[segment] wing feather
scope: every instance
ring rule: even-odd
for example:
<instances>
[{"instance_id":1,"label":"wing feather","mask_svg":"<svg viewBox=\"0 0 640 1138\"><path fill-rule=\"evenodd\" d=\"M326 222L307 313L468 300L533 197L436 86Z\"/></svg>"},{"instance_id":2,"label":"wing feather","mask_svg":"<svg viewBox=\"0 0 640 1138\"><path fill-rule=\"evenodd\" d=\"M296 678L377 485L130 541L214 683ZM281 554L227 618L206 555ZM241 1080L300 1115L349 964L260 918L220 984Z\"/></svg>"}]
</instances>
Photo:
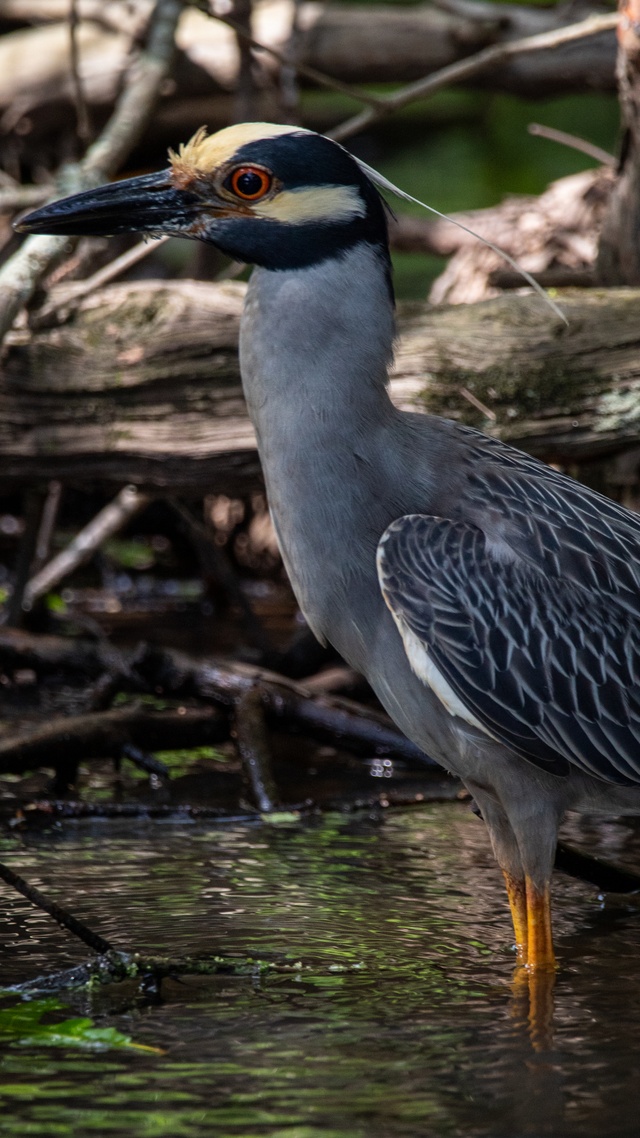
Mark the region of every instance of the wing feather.
<instances>
[{"instance_id":1,"label":"wing feather","mask_svg":"<svg viewBox=\"0 0 640 1138\"><path fill-rule=\"evenodd\" d=\"M400 630L410 630L466 709L485 729L519 754L556 773L567 773L571 765L605 780L621 784L640 783L640 596L631 594L632 572L610 571L602 554L597 572L579 583L568 573L550 574L546 564L542 571L525 560L498 557L479 526L423 515L408 515L392 523L380 541L378 566L381 588ZM561 541L552 551L562 571L565 547ZM609 592L603 591L602 582L609 581Z\"/></svg>"}]
</instances>

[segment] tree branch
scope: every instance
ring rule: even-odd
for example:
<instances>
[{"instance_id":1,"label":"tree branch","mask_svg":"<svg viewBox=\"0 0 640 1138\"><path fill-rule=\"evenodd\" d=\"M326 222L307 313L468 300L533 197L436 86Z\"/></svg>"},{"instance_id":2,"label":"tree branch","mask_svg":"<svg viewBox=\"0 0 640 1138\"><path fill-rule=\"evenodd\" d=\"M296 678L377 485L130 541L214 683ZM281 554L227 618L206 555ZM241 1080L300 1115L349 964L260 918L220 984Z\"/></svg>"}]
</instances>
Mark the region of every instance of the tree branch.
<instances>
[{"instance_id":1,"label":"tree branch","mask_svg":"<svg viewBox=\"0 0 640 1138\"><path fill-rule=\"evenodd\" d=\"M140 137L147 123L163 82L170 68L173 53L175 29L182 7L182 0L156 0L146 45L129 76L128 81L111 118L80 164L69 167L61 173L58 188L60 194L72 193L95 185L115 172ZM21 309L30 299L38 283L73 247L74 239L58 236L30 236L0 271L0 343Z\"/></svg>"},{"instance_id":2,"label":"tree branch","mask_svg":"<svg viewBox=\"0 0 640 1138\"><path fill-rule=\"evenodd\" d=\"M342 141L358 133L375 122L415 101L432 95L446 87L466 81L491 67L517 55L545 50L616 28L617 24L617 15L590 16L592 17L566 27L504 43L494 44L469 57L456 62L413 83L404 86L383 100L380 106L365 110L345 121L328 134L337 141Z\"/></svg>"}]
</instances>

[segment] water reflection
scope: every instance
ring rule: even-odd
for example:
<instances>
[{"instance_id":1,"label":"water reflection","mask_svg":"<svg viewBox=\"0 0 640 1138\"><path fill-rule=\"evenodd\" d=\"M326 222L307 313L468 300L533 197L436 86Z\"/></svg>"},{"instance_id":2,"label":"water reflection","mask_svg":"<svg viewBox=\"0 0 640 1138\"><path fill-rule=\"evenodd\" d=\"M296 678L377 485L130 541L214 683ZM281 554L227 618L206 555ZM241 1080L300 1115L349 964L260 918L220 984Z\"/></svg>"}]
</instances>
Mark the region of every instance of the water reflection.
<instances>
[{"instance_id":1,"label":"water reflection","mask_svg":"<svg viewBox=\"0 0 640 1138\"><path fill-rule=\"evenodd\" d=\"M164 984L160 1003L121 986L71 996L71 1014L88 1015L166 1053L162 1057L129 1052L85 1056L61 1050L7 1049L0 1068L0 1133L146 1135L305 1138L414 1138L467 1135L476 1138L552 1135L556 1138L616 1138L637 1133L635 1042L640 1024L640 917L599 912L593 890L558 876L554 904L561 969L554 990L521 982L508 947L509 922L501 877L493 864L484 829L462 805L439 805L412 812L358 818L337 816L299 825L218 828L150 826L115 833L111 824L6 842L1 857L115 943L151 952L239 954L290 963L289 972L192 978ZM15 981L83 959L84 950L5 890L5 916L0 925L4 980ZM632 864L640 849L633 827L612 837L612 824L603 823L603 841ZM599 839L598 827L583 831L591 845Z\"/></svg>"}]
</instances>

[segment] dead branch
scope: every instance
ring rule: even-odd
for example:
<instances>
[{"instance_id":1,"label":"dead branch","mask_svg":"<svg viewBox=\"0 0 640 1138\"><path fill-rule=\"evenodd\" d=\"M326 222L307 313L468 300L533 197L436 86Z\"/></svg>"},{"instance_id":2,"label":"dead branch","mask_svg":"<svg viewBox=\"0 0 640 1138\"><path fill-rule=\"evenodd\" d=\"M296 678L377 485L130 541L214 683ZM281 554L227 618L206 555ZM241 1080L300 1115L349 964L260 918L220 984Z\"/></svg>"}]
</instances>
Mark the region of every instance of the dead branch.
<instances>
[{"instance_id":1,"label":"dead branch","mask_svg":"<svg viewBox=\"0 0 640 1138\"><path fill-rule=\"evenodd\" d=\"M551 49L609 31L616 27L617 19L614 15L594 16L562 28L504 43L494 44L461 61L450 64L440 70L404 87L382 100L380 107L367 109L345 121L328 134L339 141L343 141L366 128L383 117L397 111L415 101L432 95L448 86L465 82L512 57Z\"/></svg>"},{"instance_id":2,"label":"dead branch","mask_svg":"<svg viewBox=\"0 0 640 1138\"><path fill-rule=\"evenodd\" d=\"M40 767L71 768L82 760L119 756L125 746L130 745L148 750L195 746L223 742L230 736L226 717L213 708L184 708L174 711L152 711L140 705L79 716L57 718L28 732L16 736L0 738L0 771L20 773Z\"/></svg>"},{"instance_id":3,"label":"dead branch","mask_svg":"<svg viewBox=\"0 0 640 1138\"><path fill-rule=\"evenodd\" d=\"M472 218L471 227L510 254L527 270L536 274L554 271L593 272L598 248L598 237L615 179L612 167L603 166L563 178L551 183L540 197L526 196L508 198L495 207L468 215ZM498 254L477 240L459 238L456 252L432 287L429 299L433 303L470 303L498 295L498 290L492 283L491 273L507 271L507 265ZM444 222L438 233L445 241L450 231Z\"/></svg>"},{"instance_id":4,"label":"dead branch","mask_svg":"<svg viewBox=\"0 0 640 1138\"><path fill-rule=\"evenodd\" d=\"M154 981L157 987L164 978L175 978L188 975L209 976L219 974L254 977L257 973L289 973L297 975L304 970L313 970L314 974L321 974L326 970L315 963L306 965L298 959L283 959L281 954L275 959L268 959L276 954L264 953L260 960L239 954L235 956L213 953L206 956L153 957L113 950L87 963L8 987L4 990L23 994L52 993L97 983L103 984L127 980ZM345 971L357 970L360 966L346 962L343 966Z\"/></svg>"},{"instance_id":5,"label":"dead branch","mask_svg":"<svg viewBox=\"0 0 640 1138\"><path fill-rule=\"evenodd\" d=\"M57 903L53 902L46 897L34 886L25 881L21 876L4 864L0 864L0 878L38 908L44 911L56 921L61 927L78 938L88 947L101 954L110 953L114 950L112 945L98 934L94 932Z\"/></svg>"},{"instance_id":6,"label":"dead branch","mask_svg":"<svg viewBox=\"0 0 640 1138\"><path fill-rule=\"evenodd\" d=\"M529 123L528 132L535 137L541 137L578 151L592 158L598 163L614 167L617 163L616 157L595 144L567 132L538 123Z\"/></svg>"},{"instance_id":7,"label":"dead branch","mask_svg":"<svg viewBox=\"0 0 640 1138\"><path fill-rule=\"evenodd\" d=\"M464 9L444 11L430 4L366 7L264 0L256 5L252 38L270 53L275 87L280 71L294 60L301 74L315 83L337 81L356 100L364 94L353 85L417 81L485 48L558 29L567 18L566 7L533 8L517 5L468 4ZM19 139L22 153L37 155L45 147L52 157L50 104L74 105L66 25L70 0L32 0L35 21L47 21L43 26L17 31L0 41L0 113L6 130L28 118L31 130ZM180 19L177 37L178 54L173 79L177 89L172 99L161 104L151 126L154 143L161 149L186 136L196 122L208 122L212 129L229 122L241 59L232 29L189 6ZM610 31L530 56L515 56L471 78L473 82L530 98L575 91L615 89L615 37ZM132 37L139 37L140 11L145 17L149 5L137 5L133 13L123 4L81 0L78 35L85 95L90 112L101 119L116 100ZM268 120L277 110L274 92L263 88L255 113ZM593 9L584 4L571 8L572 19L588 15ZM3 9L20 0L4 0Z\"/></svg>"},{"instance_id":8,"label":"dead branch","mask_svg":"<svg viewBox=\"0 0 640 1138\"><path fill-rule=\"evenodd\" d=\"M11 335L0 385L0 476L7 485L38 479L100 479L120 485L124 478L154 490L170 488L173 494L218 492L237 497L261 485L255 438L243 402L236 348L244 285L174 281L113 285L83 300L67 325ZM429 410L492 429L496 435L554 462L587 462L637 447L636 393L640 379L636 290L594 290L569 293L561 299L570 327L559 332L556 319L537 299L503 296L483 305L431 309L420 303L399 305L399 340L391 390L395 404L406 409ZM568 222L555 247L581 249ZM633 475L612 469L606 475L611 493ZM464 388L497 416L491 423L460 392ZM558 213L567 198L557 198Z\"/></svg>"},{"instance_id":9,"label":"dead branch","mask_svg":"<svg viewBox=\"0 0 640 1138\"><path fill-rule=\"evenodd\" d=\"M249 665L216 660L195 661L177 650L156 652L149 650L148 663L138 662L137 668L143 676L154 677L155 686L160 685L167 694L192 693L221 707L232 709L238 700L257 685L260 689L268 723L279 730L293 731L352 751L356 754L386 754L436 765L395 728L387 716L350 700L328 695L313 695L303 686L272 672Z\"/></svg>"},{"instance_id":10,"label":"dead branch","mask_svg":"<svg viewBox=\"0 0 640 1138\"><path fill-rule=\"evenodd\" d=\"M69 15L70 52L71 74L76 115L77 131L78 137L85 147L89 144L92 133L90 116L85 96L83 82L80 72L80 52L77 33L80 20L78 8L78 0L71 0Z\"/></svg>"},{"instance_id":11,"label":"dead branch","mask_svg":"<svg viewBox=\"0 0 640 1138\"><path fill-rule=\"evenodd\" d=\"M133 684L136 653L124 655L104 638L93 641L46 635L36 635L17 629L9 629L0 626L0 667L10 672L23 668L31 668L40 676L55 674L58 670L92 679L108 674L119 678L128 676L128 681Z\"/></svg>"},{"instance_id":12,"label":"dead branch","mask_svg":"<svg viewBox=\"0 0 640 1138\"><path fill-rule=\"evenodd\" d=\"M115 171L140 137L151 114L162 83L170 67L173 50L175 29L182 7L181 0L156 0L146 46L131 72L111 118L100 136L90 148L80 165L63 171L58 188L61 194L79 190L97 184ZM29 301L38 282L74 245L68 238L31 236L26 239L19 250L0 270L0 343L6 334L21 308Z\"/></svg>"},{"instance_id":13,"label":"dead branch","mask_svg":"<svg viewBox=\"0 0 640 1138\"><path fill-rule=\"evenodd\" d=\"M617 74L623 133L620 167L603 223L597 259L598 280L607 285L640 284L640 10L640 0L619 0L619 12Z\"/></svg>"},{"instance_id":14,"label":"dead branch","mask_svg":"<svg viewBox=\"0 0 640 1138\"><path fill-rule=\"evenodd\" d=\"M26 585L22 606L26 610L32 607L36 600L55 587L66 577L90 559L107 540L122 530L151 500L150 496L140 493L134 486L128 485L122 489L115 499L100 511L72 540L66 548L39 571Z\"/></svg>"},{"instance_id":15,"label":"dead branch","mask_svg":"<svg viewBox=\"0 0 640 1138\"><path fill-rule=\"evenodd\" d=\"M311 693L305 687L278 674L255 666L214 659L196 660L181 652L143 647L114 665L123 677L120 682L123 690L127 688L126 663L135 675L139 690L141 683L172 698L196 697L214 705L230 715L239 699L256 686L260 688L269 725L279 730L303 734L361 755L384 755L434 765L418 748L404 737L385 714L348 699ZM31 667L40 675L66 669L73 671L85 669L91 675L102 674L108 667L105 646L88 640L68 642L63 638L40 636L0 627L0 662L7 671L26 666ZM141 744L152 750L148 739Z\"/></svg>"}]
</instances>

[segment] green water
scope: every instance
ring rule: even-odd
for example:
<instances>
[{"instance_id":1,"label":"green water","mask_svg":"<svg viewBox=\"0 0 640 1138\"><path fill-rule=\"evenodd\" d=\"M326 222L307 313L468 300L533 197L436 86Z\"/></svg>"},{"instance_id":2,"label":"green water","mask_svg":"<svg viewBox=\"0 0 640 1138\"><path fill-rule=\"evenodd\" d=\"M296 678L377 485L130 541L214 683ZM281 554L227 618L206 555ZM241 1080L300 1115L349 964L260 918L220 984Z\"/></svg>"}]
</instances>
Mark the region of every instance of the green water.
<instances>
[{"instance_id":1,"label":"green water","mask_svg":"<svg viewBox=\"0 0 640 1138\"><path fill-rule=\"evenodd\" d=\"M39 1038L31 1025L13 1038L0 1030L0 1134L252 1138L332 1138L553 1135L559 1138L612 1138L637 1133L640 915L602 912L592 889L559 876L556 883L557 939L562 968L556 988L554 1037L536 1054L512 990L513 960L501 881L493 865L483 828L462 803L378 815L338 816L297 824L205 827L137 824L117 830L105 823L5 839L1 858L120 947L150 952L212 953L289 963L290 970L165 981L159 1000L141 995L131 984L64 994L61 1007L33 1005L32 1024L53 1025L52 1038ZM0 946L4 984L85 960L85 949L4 886ZM638 840L628 824L603 824L574 833L617 860L638 861ZM67 1020L112 1037L65 1038ZM28 1009L12 996L0 1003L29 1018ZM161 1051L136 1051L127 1041Z\"/></svg>"}]
</instances>

